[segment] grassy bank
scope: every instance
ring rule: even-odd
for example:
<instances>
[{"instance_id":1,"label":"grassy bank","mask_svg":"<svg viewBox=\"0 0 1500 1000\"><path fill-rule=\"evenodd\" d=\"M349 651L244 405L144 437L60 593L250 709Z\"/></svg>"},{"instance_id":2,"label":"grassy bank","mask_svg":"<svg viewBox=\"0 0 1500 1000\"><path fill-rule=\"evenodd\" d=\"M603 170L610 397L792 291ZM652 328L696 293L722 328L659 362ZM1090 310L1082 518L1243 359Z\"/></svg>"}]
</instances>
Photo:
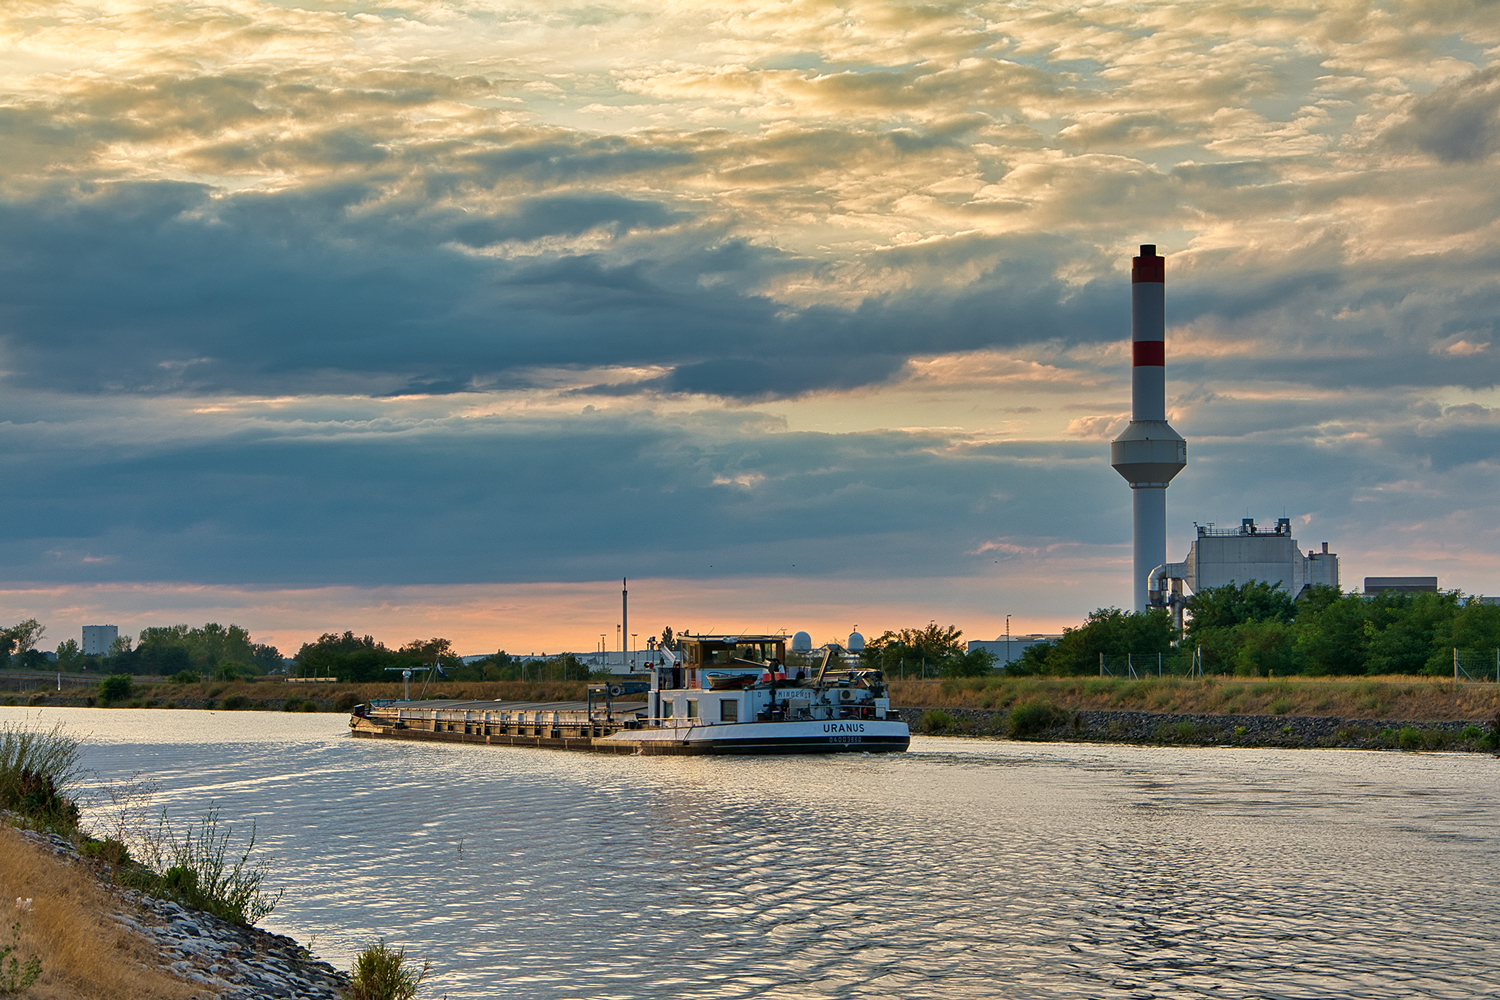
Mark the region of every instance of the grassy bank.
<instances>
[{"instance_id":1,"label":"grassy bank","mask_svg":"<svg viewBox=\"0 0 1500 1000\"><path fill-rule=\"evenodd\" d=\"M338 684L291 684L275 679L230 682L214 681L188 684L134 678L128 695L105 701L98 687L57 688L42 681L0 691L0 704L11 706L113 707L137 708L330 712L347 713L354 705L374 699L403 698L402 683ZM531 701L583 700L586 696L587 682L492 681L488 682L433 682L425 692L428 699L457 699ZM413 683L411 693L415 698L422 686ZM0 672L0 686L8 679Z\"/></svg>"},{"instance_id":2,"label":"grassy bank","mask_svg":"<svg viewBox=\"0 0 1500 1000\"><path fill-rule=\"evenodd\" d=\"M1200 679L1177 677L1131 679L1086 677L995 677L892 681L891 694L894 705L915 708L967 708L1002 711L1035 699L1044 699L1060 709L1198 714L1333 716L1349 719L1403 719L1490 720L1500 708L1500 685L1396 675L1383 677L1262 679L1213 676ZM345 712L360 702L404 696L401 683L291 685L280 680L183 684L135 681L128 696L109 703L115 707L178 709ZM587 682L492 681L488 682L435 682L427 688L427 698L523 701L581 700L586 697ZM56 690L43 685L0 693L0 704L79 706L101 704L98 689Z\"/></svg>"},{"instance_id":3,"label":"grassy bank","mask_svg":"<svg viewBox=\"0 0 1500 1000\"><path fill-rule=\"evenodd\" d=\"M893 705L916 708L964 708L1003 711L1039 699L1067 711L1130 711L1181 714L1311 716L1378 720L1382 719L1489 720L1500 710L1500 685L1446 681L1400 675L1387 677L1254 679L1210 676L1200 679L1174 677L1138 679L1083 677L1057 678L1001 677L895 681L891 684Z\"/></svg>"},{"instance_id":4,"label":"grassy bank","mask_svg":"<svg viewBox=\"0 0 1500 1000\"><path fill-rule=\"evenodd\" d=\"M184 998L204 993L157 967L162 959L148 944L116 923L111 914L124 914L127 908L87 870L54 855L8 826L0 825L0 896L18 924L15 949L20 956L44 956L39 977L24 995L39 1000L114 1000L121 997ZM11 899L31 900L29 907L12 909ZM4 944L11 944L11 934L6 932Z\"/></svg>"}]
</instances>

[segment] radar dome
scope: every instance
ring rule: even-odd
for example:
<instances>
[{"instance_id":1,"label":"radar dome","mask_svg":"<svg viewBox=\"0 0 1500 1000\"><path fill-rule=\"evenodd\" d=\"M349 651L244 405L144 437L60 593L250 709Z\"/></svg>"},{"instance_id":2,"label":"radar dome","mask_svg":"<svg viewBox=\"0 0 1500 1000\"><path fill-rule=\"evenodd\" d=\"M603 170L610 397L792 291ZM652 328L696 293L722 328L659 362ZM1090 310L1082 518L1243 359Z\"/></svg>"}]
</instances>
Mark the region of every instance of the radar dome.
<instances>
[{"instance_id":1,"label":"radar dome","mask_svg":"<svg viewBox=\"0 0 1500 1000\"><path fill-rule=\"evenodd\" d=\"M849 635L846 647L850 652L859 652L863 650L865 646L865 639L861 633L855 631Z\"/></svg>"},{"instance_id":2,"label":"radar dome","mask_svg":"<svg viewBox=\"0 0 1500 1000\"><path fill-rule=\"evenodd\" d=\"M810 652L812 648L812 643L810 634L804 631L797 631L793 637L791 645L792 651L801 653Z\"/></svg>"}]
</instances>

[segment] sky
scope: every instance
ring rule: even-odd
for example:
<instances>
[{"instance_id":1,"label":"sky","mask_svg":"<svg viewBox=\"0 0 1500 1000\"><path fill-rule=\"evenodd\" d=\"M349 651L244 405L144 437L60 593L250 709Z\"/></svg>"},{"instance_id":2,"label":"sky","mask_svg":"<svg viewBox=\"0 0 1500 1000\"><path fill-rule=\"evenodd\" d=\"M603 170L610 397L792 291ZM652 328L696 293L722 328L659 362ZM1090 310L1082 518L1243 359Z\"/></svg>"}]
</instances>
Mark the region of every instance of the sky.
<instances>
[{"instance_id":1,"label":"sky","mask_svg":"<svg viewBox=\"0 0 1500 1000\"><path fill-rule=\"evenodd\" d=\"M39 617L50 646L88 624L238 623L289 653L319 633L349 629L394 643L443 634L466 652L616 649L621 577L630 577L636 643L661 630L809 630L817 642L938 621L977 637L1053 631L1130 599L1130 490L1108 465L1108 442L1129 419L1129 257L1151 242L1167 257L1168 415L1189 442L1189 465L1169 490L1169 559L1183 559L1197 523L1290 517L1304 550L1329 541L1350 590L1366 575L1431 575L1468 593L1500 594L1500 2L1405 2L632 3L426 2L379 4L11 0L0 6L0 456L7 510L0 522L0 622Z\"/></svg>"}]
</instances>

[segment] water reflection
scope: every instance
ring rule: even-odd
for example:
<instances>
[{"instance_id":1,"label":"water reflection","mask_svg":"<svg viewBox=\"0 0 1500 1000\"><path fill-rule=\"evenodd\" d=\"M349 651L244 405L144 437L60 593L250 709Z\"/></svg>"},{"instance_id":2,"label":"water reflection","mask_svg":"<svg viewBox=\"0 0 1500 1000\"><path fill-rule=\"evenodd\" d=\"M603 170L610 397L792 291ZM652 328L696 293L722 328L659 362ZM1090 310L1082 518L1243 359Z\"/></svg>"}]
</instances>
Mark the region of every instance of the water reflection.
<instances>
[{"instance_id":1,"label":"water reflection","mask_svg":"<svg viewBox=\"0 0 1500 1000\"><path fill-rule=\"evenodd\" d=\"M377 935L404 944L442 969L435 991L458 997L1186 997L1479 996L1500 979L1496 760L1474 756L1095 747L917 739L907 756L811 759L608 758L548 751L392 744L347 740L337 716L143 711L31 710L31 719L65 718L76 732L91 734L88 764L109 780L141 769L158 777L169 809L187 818L213 798L235 824L255 822L287 895L267 926L296 936L339 965Z\"/></svg>"}]
</instances>

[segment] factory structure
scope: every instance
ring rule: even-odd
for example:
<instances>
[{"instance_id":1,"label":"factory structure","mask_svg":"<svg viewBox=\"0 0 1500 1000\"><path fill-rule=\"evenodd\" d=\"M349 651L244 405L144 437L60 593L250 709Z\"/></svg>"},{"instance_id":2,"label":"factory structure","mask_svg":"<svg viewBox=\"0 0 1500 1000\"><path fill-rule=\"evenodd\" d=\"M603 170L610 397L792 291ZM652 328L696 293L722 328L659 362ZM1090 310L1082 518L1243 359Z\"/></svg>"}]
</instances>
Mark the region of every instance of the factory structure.
<instances>
[{"instance_id":1,"label":"factory structure","mask_svg":"<svg viewBox=\"0 0 1500 1000\"><path fill-rule=\"evenodd\" d=\"M1303 552L1292 535L1290 519L1278 518L1273 528L1263 528L1247 517L1236 529L1196 524L1196 537L1184 562L1166 561L1166 491L1171 481L1187 464L1187 442L1168 424L1165 402L1165 259L1157 254L1155 245L1145 244L1132 262L1132 420L1111 446L1111 463L1132 489L1134 537L1132 585L1135 611L1170 607L1179 626L1187 592L1256 581L1274 584L1295 598L1312 585L1339 585L1338 557L1323 542L1320 551Z\"/></svg>"},{"instance_id":2,"label":"factory structure","mask_svg":"<svg viewBox=\"0 0 1500 1000\"><path fill-rule=\"evenodd\" d=\"M82 629L82 640L81 653L86 656L107 656L119 636L117 625L84 625Z\"/></svg>"}]
</instances>

